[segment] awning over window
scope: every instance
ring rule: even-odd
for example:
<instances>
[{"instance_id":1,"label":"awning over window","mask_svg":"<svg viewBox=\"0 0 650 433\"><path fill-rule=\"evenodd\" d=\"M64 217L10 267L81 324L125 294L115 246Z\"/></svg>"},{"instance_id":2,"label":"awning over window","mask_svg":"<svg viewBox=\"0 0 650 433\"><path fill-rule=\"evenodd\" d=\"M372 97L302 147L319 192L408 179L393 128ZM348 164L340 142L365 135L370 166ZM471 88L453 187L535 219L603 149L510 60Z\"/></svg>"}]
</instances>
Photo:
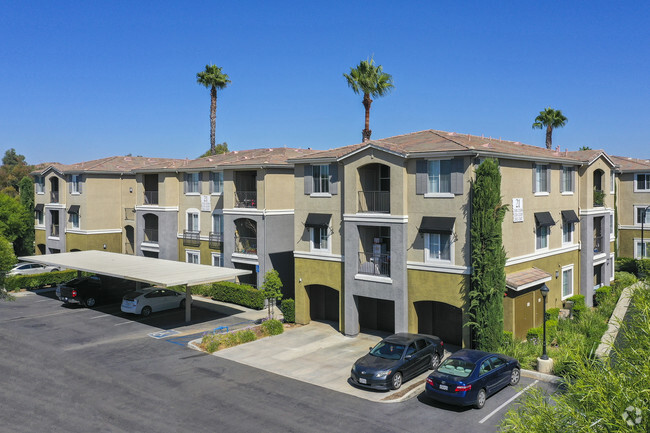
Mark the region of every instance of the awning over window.
<instances>
[{"instance_id":1,"label":"awning over window","mask_svg":"<svg viewBox=\"0 0 650 433\"><path fill-rule=\"evenodd\" d=\"M423 217L419 228L419 232L424 233L447 233L452 232L455 218L451 217L428 217Z\"/></svg>"},{"instance_id":2,"label":"awning over window","mask_svg":"<svg viewBox=\"0 0 650 433\"><path fill-rule=\"evenodd\" d=\"M71 205L69 209L68 208L68 213L73 214L78 214L80 209L80 206L78 205Z\"/></svg>"},{"instance_id":3,"label":"awning over window","mask_svg":"<svg viewBox=\"0 0 650 433\"><path fill-rule=\"evenodd\" d=\"M574 210L564 210L566 211L561 211L562 217L565 221L567 223L576 223L580 221L576 214Z\"/></svg>"},{"instance_id":4,"label":"awning over window","mask_svg":"<svg viewBox=\"0 0 650 433\"><path fill-rule=\"evenodd\" d=\"M552 217L550 213L551 212L538 212L534 214L534 215L536 222L537 225L541 227L550 226L556 225L555 224L555 222Z\"/></svg>"},{"instance_id":5,"label":"awning over window","mask_svg":"<svg viewBox=\"0 0 650 433\"><path fill-rule=\"evenodd\" d=\"M304 226L311 227L328 227L330 223L331 218L331 214L327 214L309 213L306 221Z\"/></svg>"},{"instance_id":6,"label":"awning over window","mask_svg":"<svg viewBox=\"0 0 650 433\"><path fill-rule=\"evenodd\" d=\"M520 291L546 282L552 279L551 275L544 271L533 267L524 270L506 275L506 285L508 288L516 291Z\"/></svg>"},{"instance_id":7,"label":"awning over window","mask_svg":"<svg viewBox=\"0 0 650 433\"><path fill-rule=\"evenodd\" d=\"M41 213L44 209L44 204L36 204L34 208L35 211L41 211Z\"/></svg>"}]
</instances>

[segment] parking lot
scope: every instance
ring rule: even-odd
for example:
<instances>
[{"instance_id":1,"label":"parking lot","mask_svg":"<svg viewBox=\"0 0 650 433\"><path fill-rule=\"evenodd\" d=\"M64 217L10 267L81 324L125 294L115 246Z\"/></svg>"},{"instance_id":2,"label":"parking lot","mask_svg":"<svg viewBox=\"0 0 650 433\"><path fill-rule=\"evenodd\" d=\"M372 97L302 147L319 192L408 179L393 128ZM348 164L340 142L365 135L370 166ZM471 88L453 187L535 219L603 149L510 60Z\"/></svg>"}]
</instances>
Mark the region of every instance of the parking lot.
<instances>
[{"instance_id":1,"label":"parking lot","mask_svg":"<svg viewBox=\"0 0 650 433\"><path fill-rule=\"evenodd\" d=\"M101 423L110 431L205 431L214 427L214 418L208 415L226 409L228 416L218 418L223 431L245 431L262 428L266 431L429 431L432 425L441 425L456 431L493 431L505 412L516 403L518 395L530 385L553 391L550 385L523 378L519 386L506 388L489 399L483 410L452 408L428 401L417 390L409 400L387 404L379 402L391 394L357 389L346 382L350 366L344 357L355 358L374 342L342 336L325 323L293 328L282 335L257 341L210 356L190 350L185 345L205 331L219 326L242 327L250 325L258 312L221 305L213 311L195 305L192 312L193 322L185 324L183 311L173 310L153 314L146 319L121 313L118 303L90 309L74 306L63 306L51 292L21 296L14 302L0 303L0 361L6 368L3 375L7 380L0 392L0 402L6 410L0 416L0 423L12 431L50 431L53 422L59 431L87 431ZM156 417L142 418L140 411L151 411ZM38 417L29 416L33 407L39 407ZM304 379L311 376L319 377L320 383ZM341 371L336 378L327 371ZM403 385L407 388L416 379Z\"/></svg>"}]
</instances>

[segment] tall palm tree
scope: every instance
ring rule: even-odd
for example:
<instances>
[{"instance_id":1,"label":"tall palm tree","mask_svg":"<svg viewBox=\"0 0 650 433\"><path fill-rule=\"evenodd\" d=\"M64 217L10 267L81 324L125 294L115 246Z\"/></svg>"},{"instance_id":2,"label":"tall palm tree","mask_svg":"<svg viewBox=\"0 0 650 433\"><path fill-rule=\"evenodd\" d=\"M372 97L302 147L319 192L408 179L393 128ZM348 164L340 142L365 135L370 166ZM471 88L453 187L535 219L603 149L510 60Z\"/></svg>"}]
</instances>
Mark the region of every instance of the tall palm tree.
<instances>
[{"instance_id":1,"label":"tall palm tree","mask_svg":"<svg viewBox=\"0 0 650 433\"><path fill-rule=\"evenodd\" d=\"M350 74L342 74L347 80L348 85L356 94L363 93L364 97L362 102L365 108L365 128L362 132L362 139L364 142L369 140L372 132L369 128L369 114L372 101L371 97L379 97L389 93L392 88L394 88L391 75L383 72L382 65L375 65L372 57L368 60L364 60L355 68L350 68Z\"/></svg>"},{"instance_id":2,"label":"tall palm tree","mask_svg":"<svg viewBox=\"0 0 650 433\"><path fill-rule=\"evenodd\" d=\"M564 127L568 119L562 114L561 110L555 110L549 107L548 106L545 110L540 112L532 126L533 129L543 129L544 125L546 128L546 145L547 149L552 149L552 132L554 128Z\"/></svg>"},{"instance_id":3,"label":"tall palm tree","mask_svg":"<svg viewBox=\"0 0 650 433\"><path fill-rule=\"evenodd\" d=\"M216 154L215 136L216 122L217 94L217 89L223 89L231 82L227 74L222 73L222 68L212 64L210 65L206 65L205 70L200 72L196 75L198 83L210 89L211 97L211 108L210 113L211 133L210 137L211 149L212 155Z\"/></svg>"}]
</instances>

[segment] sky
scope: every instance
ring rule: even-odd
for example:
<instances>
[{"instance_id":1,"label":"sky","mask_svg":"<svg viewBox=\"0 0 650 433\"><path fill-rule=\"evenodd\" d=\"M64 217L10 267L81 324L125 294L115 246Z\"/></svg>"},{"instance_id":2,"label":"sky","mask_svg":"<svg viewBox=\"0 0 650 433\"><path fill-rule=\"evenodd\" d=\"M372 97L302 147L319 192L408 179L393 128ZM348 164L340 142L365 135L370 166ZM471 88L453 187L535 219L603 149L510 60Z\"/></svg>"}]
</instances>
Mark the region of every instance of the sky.
<instances>
[{"instance_id":1,"label":"sky","mask_svg":"<svg viewBox=\"0 0 650 433\"><path fill-rule=\"evenodd\" d=\"M428 129L474 134L545 146L545 131L531 128L536 115L547 106L562 110L568 121L565 127L553 131L553 144L572 151L584 145L616 155L650 159L650 3L643 1L498 1L286 1L261 2L247 1L26 1L0 0L0 153L12 147L32 164L47 162L71 163L125 154L175 158L195 158L210 148L210 91L196 83L196 74L209 63L222 67L233 83L218 93L216 142L227 142L230 150L276 147L325 149L359 143L364 125L363 99L349 88L343 75L371 55L393 77L395 90L373 102L369 120L373 140Z\"/></svg>"}]
</instances>

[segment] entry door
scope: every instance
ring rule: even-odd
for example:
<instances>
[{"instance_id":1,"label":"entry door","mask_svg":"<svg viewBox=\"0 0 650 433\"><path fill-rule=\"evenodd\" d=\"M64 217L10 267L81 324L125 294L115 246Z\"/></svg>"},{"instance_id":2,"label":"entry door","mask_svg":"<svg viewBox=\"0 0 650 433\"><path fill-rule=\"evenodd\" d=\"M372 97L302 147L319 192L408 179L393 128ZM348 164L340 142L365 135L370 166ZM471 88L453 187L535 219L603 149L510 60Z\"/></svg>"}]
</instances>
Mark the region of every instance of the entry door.
<instances>
[{"instance_id":1,"label":"entry door","mask_svg":"<svg viewBox=\"0 0 650 433\"><path fill-rule=\"evenodd\" d=\"M515 336L521 339L525 338L527 331L534 326L534 292L530 292L519 296L514 299L515 309Z\"/></svg>"}]
</instances>

